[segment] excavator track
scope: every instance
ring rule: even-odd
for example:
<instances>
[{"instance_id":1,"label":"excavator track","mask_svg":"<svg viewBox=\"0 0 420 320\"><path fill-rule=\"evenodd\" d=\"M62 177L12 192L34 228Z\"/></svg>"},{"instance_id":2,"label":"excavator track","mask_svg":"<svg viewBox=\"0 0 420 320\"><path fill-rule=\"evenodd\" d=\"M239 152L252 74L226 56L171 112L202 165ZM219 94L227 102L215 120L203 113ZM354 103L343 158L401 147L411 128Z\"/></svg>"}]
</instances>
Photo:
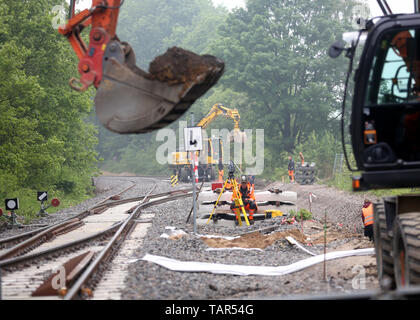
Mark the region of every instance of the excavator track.
<instances>
[{"instance_id":1,"label":"excavator track","mask_svg":"<svg viewBox=\"0 0 420 320\"><path fill-rule=\"evenodd\" d=\"M389 234L392 232L387 230L386 216L385 213L384 203L382 201L374 204L374 234L375 248L377 264L378 278L381 285L384 285L385 278L391 281L391 287L395 287L394 266L394 261L392 255L392 236Z\"/></svg>"},{"instance_id":2,"label":"excavator track","mask_svg":"<svg viewBox=\"0 0 420 320\"><path fill-rule=\"evenodd\" d=\"M394 261L394 265L396 284L398 288L410 285L420 285L420 212L412 212L410 213L405 213L398 216L394 224L393 251Z\"/></svg>"}]
</instances>

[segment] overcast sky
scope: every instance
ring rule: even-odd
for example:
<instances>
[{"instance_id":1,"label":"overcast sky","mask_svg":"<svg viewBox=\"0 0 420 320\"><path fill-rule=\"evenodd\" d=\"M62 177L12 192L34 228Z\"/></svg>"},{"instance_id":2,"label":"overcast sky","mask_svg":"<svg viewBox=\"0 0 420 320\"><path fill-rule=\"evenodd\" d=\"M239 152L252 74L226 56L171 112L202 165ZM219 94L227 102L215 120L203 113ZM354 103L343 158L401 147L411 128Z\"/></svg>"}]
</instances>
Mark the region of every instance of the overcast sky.
<instances>
[{"instance_id":1,"label":"overcast sky","mask_svg":"<svg viewBox=\"0 0 420 320\"><path fill-rule=\"evenodd\" d=\"M388 3L393 13L411 13L415 10L413 8L414 6L414 0L388 0ZM232 9L236 7L245 7L245 0L212 0L215 5L222 5L228 8L228 9ZM372 17L382 15L380 8L377 3L377 0L361 0L369 4L369 9L370 7ZM79 3L78 8L90 7L91 1L87 0L80 0Z\"/></svg>"},{"instance_id":2,"label":"overcast sky","mask_svg":"<svg viewBox=\"0 0 420 320\"><path fill-rule=\"evenodd\" d=\"M414 4L414 0L388 0L388 3L393 13L411 13L415 10L413 8ZM245 7L245 0L212 0L214 4L218 5L221 4L229 9L237 7ZM369 7L371 11L372 17L382 15L382 12L376 0L365 0L365 2L369 4Z\"/></svg>"}]
</instances>

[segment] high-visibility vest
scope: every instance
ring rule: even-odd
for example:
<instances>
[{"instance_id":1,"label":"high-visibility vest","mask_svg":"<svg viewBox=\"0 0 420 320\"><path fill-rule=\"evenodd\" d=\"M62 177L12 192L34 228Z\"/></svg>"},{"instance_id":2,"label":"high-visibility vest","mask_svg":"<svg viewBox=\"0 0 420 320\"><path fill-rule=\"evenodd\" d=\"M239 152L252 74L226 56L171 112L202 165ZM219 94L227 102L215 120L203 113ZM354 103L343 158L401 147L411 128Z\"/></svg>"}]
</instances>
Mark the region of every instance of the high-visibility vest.
<instances>
[{"instance_id":1,"label":"high-visibility vest","mask_svg":"<svg viewBox=\"0 0 420 320\"><path fill-rule=\"evenodd\" d=\"M364 226L367 226L373 224L373 206L371 203L368 207L364 208L362 208L362 211L364 219Z\"/></svg>"},{"instance_id":2,"label":"high-visibility vest","mask_svg":"<svg viewBox=\"0 0 420 320\"><path fill-rule=\"evenodd\" d=\"M247 189L246 189L243 194L242 191L240 184L239 187L239 192L242 198L249 199L255 201L255 197L254 190L249 182L247 184ZM234 196L232 193L232 197L231 199L232 201L234 200Z\"/></svg>"}]
</instances>

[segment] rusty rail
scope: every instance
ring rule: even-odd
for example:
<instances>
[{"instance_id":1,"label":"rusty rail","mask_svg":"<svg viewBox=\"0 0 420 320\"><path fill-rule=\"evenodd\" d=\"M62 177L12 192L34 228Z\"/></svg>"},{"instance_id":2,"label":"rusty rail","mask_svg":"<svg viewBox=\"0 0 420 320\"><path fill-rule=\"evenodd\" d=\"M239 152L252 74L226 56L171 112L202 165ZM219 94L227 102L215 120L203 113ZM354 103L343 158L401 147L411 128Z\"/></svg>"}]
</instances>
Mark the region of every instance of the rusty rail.
<instances>
[{"instance_id":1,"label":"rusty rail","mask_svg":"<svg viewBox=\"0 0 420 320\"><path fill-rule=\"evenodd\" d=\"M140 201L146 196L140 196L140 197L118 200L112 202L102 203L109 200L109 198L100 202L94 206L73 217L69 217L63 221L37 231L31 232L32 237L19 243L11 248L0 254L0 262L11 258L32 249L38 245L52 238L53 236L74 230L77 226L81 226L81 223L74 223L75 219L83 220L83 219L91 214L96 214L103 210L126 203ZM149 200L178 194L182 195L187 194L192 191L192 188L186 188L152 195L148 194ZM119 193L120 194L132 188L134 184ZM14 240L19 239L19 236L13 236ZM74 222L71 226L68 223ZM57 232L58 229L61 232Z\"/></svg>"},{"instance_id":2,"label":"rusty rail","mask_svg":"<svg viewBox=\"0 0 420 320\"><path fill-rule=\"evenodd\" d=\"M142 209L188 196L192 194L192 188L178 192L170 192L166 193L166 198L159 194L151 195L146 195L144 199L122 224L106 246L91 263L68 292L64 298L64 300L70 300L75 299L78 294L83 287L89 280L90 278L99 267L108 257L112 249L114 249L120 245L116 245L118 239L125 238L131 229L139 215ZM161 198L154 201L149 201L154 198Z\"/></svg>"},{"instance_id":3,"label":"rusty rail","mask_svg":"<svg viewBox=\"0 0 420 320\"><path fill-rule=\"evenodd\" d=\"M111 203L104 204L104 202L109 200L112 197L116 195L120 195L134 187L137 184L133 182L132 185L113 195L104 200L100 201L93 206L86 210L72 217L67 218L60 222L34 230L2 239L0 239L0 246L5 244L22 240L34 236L55 226L60 225L64 225L66 222L75 218L82 219L93 212L99 207L104 207L109 208L111 205ZM0 254L0 260L4 259Z\"/></svg>"}]
</instances>

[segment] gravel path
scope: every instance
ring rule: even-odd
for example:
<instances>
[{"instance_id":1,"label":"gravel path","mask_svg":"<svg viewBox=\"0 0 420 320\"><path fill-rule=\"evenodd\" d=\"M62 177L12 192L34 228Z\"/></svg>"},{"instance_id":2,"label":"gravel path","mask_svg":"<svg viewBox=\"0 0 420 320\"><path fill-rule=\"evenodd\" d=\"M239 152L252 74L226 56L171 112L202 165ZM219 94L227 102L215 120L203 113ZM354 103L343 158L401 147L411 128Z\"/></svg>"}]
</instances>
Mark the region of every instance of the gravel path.
<instances>
[{"instance_id":1,"label":"gravel path","mask_svg":"<svg viewBox=\"0 0 420 320\"><path fill-rule=\"evenodd\" d=\"M309 193L314 194L313 201L310 208L314 218L319 221L323 221L324 219L325 211L327 214L327 221L333 223L339 223L350 232L363 233L363 226L361 218L361 210L364 200L367 196L362 193L351 193L322 185L317 184L311 185L300 185L296 183L285 183L275 182L268 185L267 188L278 188L284 190L294 191L298 193L298 199L297 203L298 209L303 208L309 210ZM368 197L372 202L378 200L374 196L370 195Z\"/></svg>"},{"instance_id":2,"label":"gravel path","mask_svg":"<svg viewBox=\"0 0 420 320\"><path fill-rule=\"evenodd\" d=\"M285 276L240 276L187 272L173 272L156 264L140 260L130 264L128 276L122 289L122 298L127 300L138 299L173 299L177 300L198 299L254 299L338 292L354 292L352 285L352 267L356 264L362 265L366 271L368 289L377 288L375 257L357 257L327 262L328 282L323 281L322 264ZM192 218L187 225L186 220L192 205L192 199L181 199L146 209L156 214L142 245L137 250L132 258L141 258L147 253L181 260L243 265L270 266L288 265L311 256L292 246L285 239L279 239L262 251L205 251L208 247L199 237L193 234ZM312 191L317 197L311 206L315 222L307 223L304 230L305 236L322 231L322 224L325 211L327 211L328 231L331 235L340 234L327 244L327 251L373 247L361 234L360 210L364 196L340 191L320 185L306 186L291 184L273 183L265 187L294 191L298 193L297 207L309 209L308 194ZM38 223L52 223L74 215L88 208L136 182L137 186L124 194L123 198L134 197L145 194L156 184L155 192L174 190L166 180L137 177L100 177L95 179L97 190L97 196L74 207L63 210L39 221ZM271 226L277 226L280 232L301 226L280 225L281 218L264 221L257 221L253 226L238 228L211 224L197 227L198 234L233 236ZM161 238L166 226L172 226L185 231L187 235L177 240ZM317 244L306 248L317 254L323 253L323 244ZM29 230L25 229L1 232L0 238ZM175 189L189 187L189 184L180 184Z\"/></svg>"},{"instance_id":3,"label":"gravel path","mask_svg":"<svg viewBox=\"0 0 420 320\"><path fill-rule=\"evenodd\" d=\"M140 260L131 264L129 268L131 275L126 280L126 287L123 291L122 299L250 299L301 294L337 292L349 292L353 290L350 273L352 265L342 266L331 275L328 282L323 281L323 273L319 265L293 274L282 276L240 276L187 272L174 272L153 263ZM193 202L189 199L176 201L150 208L156 215L141 248L139 248L133 258L141 258L147 253L185 261L196 261L229 264L271 266L287 265L309 257L307 253L293 247L285 240L277 240L263 251L205 251L208 247L201 239L193 234L193 225L184 223ZM321 186L282 185L278 184L269 185L298 192L298 208L305 207L305 194L310 190L318 196L313 209L315 220L322 218L326 209L329 221L329 232L334 230L349 235L340 237L328 244L327 250L332 251L343 247L347 249L373 247L370 243L361 236L350 233L355 224L360 223L360 196L353 197L347 194ZM277 224L279 232L298 226L281 225L279 220L274 219L270 221L258 221L251 227L223 227L212 224L197 227L197 234L215 234L231 236ZM177 240L166 239L160 237L167 226L173 226L186 231L187 235ZM374 258L367 257L371 260L359 262L367 267L368 284L372 287L376 286ZM307 248L315 253L319 254L323 253L323 245L318 244ZM337 229L336 223L343 223L347 229ZM331 273L334 269L334 262L328 263Z\"/></svg>"}]
</instances>

